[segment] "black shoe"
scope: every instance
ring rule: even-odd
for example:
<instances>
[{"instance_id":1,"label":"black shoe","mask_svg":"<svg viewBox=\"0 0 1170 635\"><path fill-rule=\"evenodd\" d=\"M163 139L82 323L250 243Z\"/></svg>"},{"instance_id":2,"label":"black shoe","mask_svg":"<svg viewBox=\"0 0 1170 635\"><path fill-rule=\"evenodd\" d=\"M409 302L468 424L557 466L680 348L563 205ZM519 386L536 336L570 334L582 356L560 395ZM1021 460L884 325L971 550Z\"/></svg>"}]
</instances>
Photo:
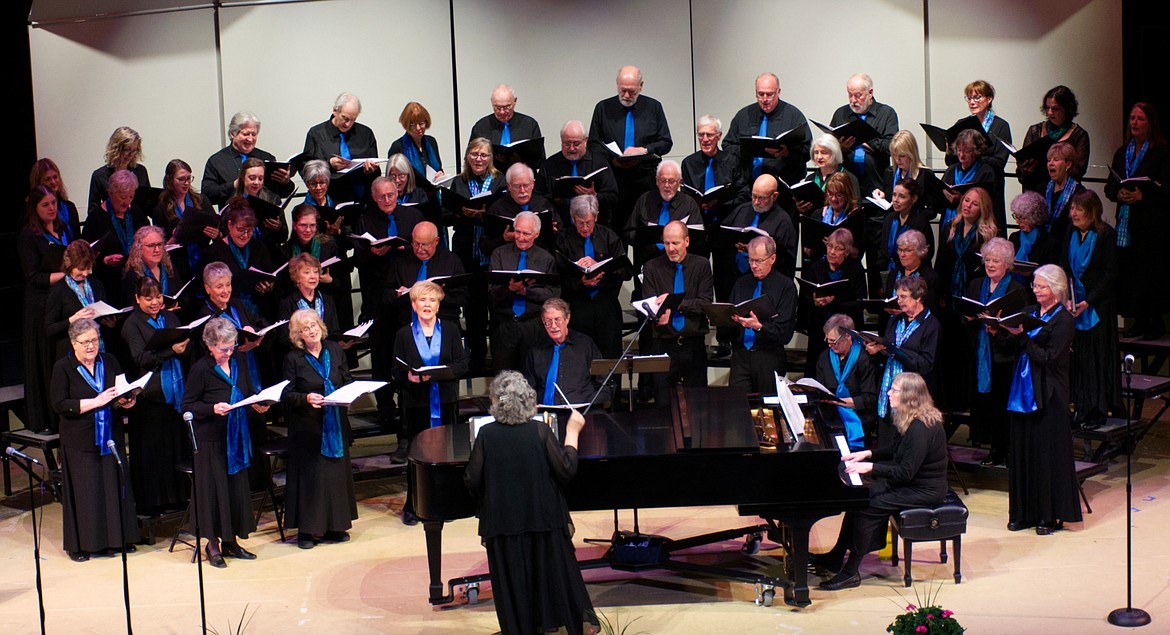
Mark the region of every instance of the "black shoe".
<instances>
[{"instance_id":1,"label":"black shoe","mask_svg":"<svg viewBox=\"0 0 1170 635\"><path fill-rule=\"evenodd\" d=\"M347 542L351 539L349 533L345 531L327 531L323 536L323 540L327 542L340 543Z\"/></svg>"},{"instance_id":2,"label":"black shoe","mask_svg":"<svg viewBox=\"0 0 1170 635\"><path fill-rule=\"evenodd\" d=\"M988 455L985 459L980 462L981 467L993 467L1005 464L1006 458L1004 455L997 453L993 453Z\"/></svg>"},{"instance_id":3,"label":"black shoe","mask_svg":"<svg viewBox=\"0 0 1170 635\"><path fill-rule=\"evenodd\" d=\"M413 512L404 511L402 517L402 521L404 525L411 526L417 525L419 523L419 519Z\"/></svg>"},{"instance_id":4,"label":"black shoe","mask_svg":"<svg viewBox=\"0 0 1170 635\"><path fill-rule=\"evenodd\" d=\"M819 554L813 553L809 553L808 566L813 569L835 573L840 571L843 565L843 557L830 552Z\"/></svg>"},{"instance_id":5,"label":"black shoe","mask_svg":"<svg viewBox=\"0 0 1170 635\"><path fill-rule=\"evenodd\" d=\"M1037 535L1050 535L1058 531L1063 530L1063 521L1057 521L1053 523L1041 523L1037 525L1035 530Z\"/></svg>"},{"instance_id":6,"label":"black shoe","mask_svg":"<svg viewBox=\"0 0 1170 635\"><path fill-rule=\"evenodd\" d=\"M1007 529L1014 532L1023 530L1028 529L1035 526L1035 523L1026 522L1022 521L1010 521L1007 525Z\"/></svg>"},{"instance_id":7,"label":"black shoe","mask_svg":"<svg viewBox=\"0 0 1170 635\"><path fill-rule=\"evenodd\" d=\"M247 560L255 560L257 556L254 554L246 550L237 543L226 543L222 545L222 550L225 555L233 558Z\"/></svg>"},{"instance_id":8,"label":"black shoe","mask_svg":"<svg viewBox=\"0 0 1170 635\"><path fill-rule=\"evenodd\" d=\"M832 578L821 583L818 588L823 590L834 591L852 588L859 587L861 583L859 572L849 573L842 571Z\"/></svg>"},{"instance_id":9,"label":"black shoe","mask_svg":"<svg viewBox=\"0 0 1170 635\"><path fill-rule=\"evenodd\" d=\"M307 533L298 533L297 538L297 546L301 549L311 549L316 545L316 541L312 535Z\"/></svg>"},{"instance_id":10,"label":"black shoe","mask_svg":"<svg viewBox=\"0 0 1170 635\"><path fill-rule=\"evenodd\" d=\"M127 542L124 546L125 548L125 552L129 554L130 553L136 553L137 549L135 545Z\"/></svg>"},{"instance_id":11,"label":"black shoe","mask_svg":"<svg viewBox=\"0 0 1170 635\"><path fill-rule=\"evenodd\" d=\"M206 552L207 562L213 567L222 569L227 567L225 560L221 552L217 552L213 553L209 548L205 548Z\"/></svg>"},{"instance_id":12,"label":"black shoe","mask_svg":"<svg viewBox=\"0 0 1170 635\"><path fill-rule=\"evenodd\" d=\"M83 551L69 551L67 553L71 560L75 562L84 562L89 560L90 558L89 554Z\"/></svg>"}]
</instances>

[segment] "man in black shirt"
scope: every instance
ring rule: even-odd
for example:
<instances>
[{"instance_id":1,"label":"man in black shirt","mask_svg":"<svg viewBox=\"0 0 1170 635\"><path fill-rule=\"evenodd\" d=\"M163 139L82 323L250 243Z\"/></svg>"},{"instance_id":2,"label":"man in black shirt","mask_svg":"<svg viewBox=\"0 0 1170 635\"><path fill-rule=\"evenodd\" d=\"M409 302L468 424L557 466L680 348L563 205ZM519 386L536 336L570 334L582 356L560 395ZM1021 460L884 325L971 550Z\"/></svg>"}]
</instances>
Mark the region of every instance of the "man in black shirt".
<instances>
[{"instance_id":1,"label":"man in black shirt","mask_svg":"<svg viewBox=\"0 0 1170 635\"><path fill-rule=\"evenodd\" d=\"M395 320L398 327L409 323L412 311L408 296L410 288L418 281L429 280L439 276L452 276L464 274L464 268L460 259L440 244L437 227L429 221L423 221L414 226L411 237L412 253L404 252L395 259L383 291L383 303L395 303ZM440 319L458 322L460 315L460 308L467 303L468 291L467 286L445 287L443 279L434 281L444 288L445 296L437 313Z\"/></svg>"},{"instance_id":2,"label":"man in black shirt","mask_svg":"<svg viewBox=\"0 0 1170 635\"><path fill-rule=\"evenodd\" d=\"M650 97L642 95L643 79L641 71L635 66L624 66L619 71L616 82L618 94L598 102L594 109L589 131L589 139L592 144L602 146L613 143L624 157L648 154L664 157L674 145L661 103ZM635 202L641 194L653 187L655 160L621 159L613 156L612 163L619 188L619 202L611 227L623 227Z\"/></svg>"},{"instance_id":3,"label":"man in black shirt","mask_svg":"<svg viewBox=\"0 0 1170 635\"><path fill-rule=\"evenodd\" d=\"M638 200L624 228L625 239L634 246L635 264L642 264L664 253L664 244L651 240L637 241L638 229L655 225L664 228L668 222L678 220L689 226L702 226L702 218L699 206L691 196L679 196L681 183L681 170L679 164L671 159L660 163L656 170L656 188L645 192Z\"/></svg>"},{"instance_id":4,"label":"man in black shirt","mask_svg":"<svg viewBox=\"0 0 1170 635\"><path fill-rule=\"evenodd\" d=\"M381 172L375 160L379 157L376 139L372 130L356 121L361 112L361 104L357 97L349 93L342 93L336 99L333 108L331 118L310 128L306 136L303 152L311 159L320 159L328 163L334 176L330 184L329 195L337 202L364 200L370 192L373 179ZM339 174L348 164L350 159L367 159L361 167L343 175Z\"/></svg>"},{"instance_id":5,"label":"man in black shirt","mask_svg":"<svg viewBox=\"0 0 1170 635\"><path fill-rule=\"evenodd\" d=\"M778 77L772 73L763 73L756 78L755 85L757 103L746 106L737 113L730 124L723 142L724 150L736 150L739 154L745 177L752 182L761 174L765 173L774 175L790 184L795 184L804 178L807 163L810 157L811 135L804 115L794 106L780 99L780 87ZM759 157L746 156L740 149L740 137L761 136L775 137L799 126L805 126L802 141L791 146L767 150L767 156Z\"/></svg>"},{"instance_id":6,"label":"man in black shirt","mask_svg":"<svg viewBox=\"0 0 1170 635\"><path fill-rule=\"evenodd\" d=\"M568 262L562 262L562 295L569 303L577 317L576 330L588 335L595 341L606 358L616 358L621 352L622 311L618 296L624 282L633 275L628 265L614 271L587 274ZM558 234L557 249L565 258L581 267L592 267L598 262L613 258L625 258L626 248L613 230L598 223L597 198L588 194L575 197L571 205L572 227Z\"/></svg>"},{"instance_id":7,"label":"man in black shirt","mask_svg":"<svg viewBox=\"0 0 1170 635\"><path fill-rule=\"evenodd\" d=\"M560 298L551 298L543 303L542 320L546 337L539 337L526 355L524 373L528 381L534 388L540 404L552 405L565 404L565 397L573 404L589 403L600 388L603 377L590 375L590 366L593 360L602 358L601 353L591 338L576 330L570 330L571 311L568 304ZM598 403L608 400L608 391L604 391L599 397ZM565 396L559 395L556 386Z\"/></svg>"},{"instance_id":8,"label":"man in black shirt","mask_svg":"<svg viewBox=\"0 0 1170 635\"><path fill-rule=\"evenodd\" d=\"M255 114L245 111L234 113L229 123L228 132L230 144L209 157L205 165L201 187L201 191L214 205L223 206L234 193L242 164L248 158L256 158L266 161L275 161L275 156L256 147L257 140L261 124ZM287 167L268 173L264 186L282 199L292 194L294 187Z\"/></svg>"},{"instance_id":9,"label":"man in black shirt","mask_svg":"<svg viewBox=\"0 0 1170 635\"><path fill-rule=\"evenodd\" d=\"M538 318L544 301L559 294L559 286L534 283L529 279L515 278L507 284L494 284L489 287L493 324L491 337L492 367L493 375L507 369L520 371L522 367L523 350L535 340L539 327ZM534 243L541 230L541 221L532 211L523 211L515 217L513 234L514 240L492 251L489 268L493 271L508 271L531 270L543 273L555 272L555 260L551 254Z\"/></svg>"},{"instance_id":10,"label":"man in black shirt","mask_svg":"<svg viewBox=\"0 0 1170 635\"><path fill-rule=\"evenodd\" d=\"M490 99L494 114L484 116L475 123L471 130L469 141L476 138L486 138L495 145L500 146L525 140L544 137L537 121L530 116L515 111L517 98L512 87L502 83L494 88ZM513 161L502 162L497 159L495 167L502 171L506 170ZM528 167L536 169L545 158L542 143L538 161Z\"/></svg>"},{"instance_id":11,"label":"man in black shirt","mask_svg":"<svg viewBox=\"0 0 1170 635\"><path fill-rule=\"evenodd\" d=\"M877 131L879 136L862 144L856 143L854 137L840 138L844 161L844 167L854 173L859 183L861 198L868 196L873 190L882 188L881 180L890 163L889 145L899 126L897 114L891 106L874 101L873 81L866 73L852 75L847 82L847 91L849 103L840 107L834 113L829 126L835 127L859 119L863 120Z\"/></svg>"},{"instance_id":12,"label":"man in black shirt","mask_svg":"<svg viewBox=\"0 0 1170 635\"><path fill-rule=\"evenodd\" d=\"M618 186L605 155L607 151L589 147L584 124L576 119L563 124L560 134L562 151L551 156L541 165L539 178L535 188L538 193L552 200L560 218L566 224L570 222L569 213L570 202L575 196L590 195L597 197L599 217L602 224L611 227L611 216L618 200ZM587 176L602 168L588 183L574 186L572 195L564 198L555 196L557 180L562 177L573 176Z\"/></svg>"},{"instance_id":13,"label":"man in black shirt","mask_svg":"<svg viewBox=\"0 0 1170 635\"><path fill-rule=\"evenodd\" d=\"M733 319L739 326L735 330L730 365L729 385L743 390L775 395L775 383L773 373L778 372L782 375L786 373L786 361L785 346L792 337L795 323L796 289L792 279L773 268L776 258L776 244L773 238L762 236L751 240L747 250L750 272L736 280L729 301L736 304L761 296L770 298L771 310L760 314L753 311L746 318L733 315Z\"/></svg>"},{"instance_id":14,"label":"man in black shirt","mask_svg":"<svg viewBox=\"0 0 1170 635\"><path fill-rule=\"evenodd\" d=\"M739 204L748 201L747 184L735 153L721 150L719 146L723 132L721 120L711 115L703 115L699 120L696 129L700 149L685 158L681 165L683 185L703 193L715 186L723 186L719 193L720 198L700 203L704 223L709 232L717 228L732 210Z\"/></svg>"},{"instance_id":15,"label":"man in black shirt","mask_svg":"<svg viewBox=\"0 0 1170 635\"><path fill-rule=\"evenodd\" d=\"M536 214L541 218L540 234L537 241L545 250L553 247L555 234L559 224L554 214L552 203L542 195L535 193L535 177L532 169L521 163L510 166L505 175L507 185L506 196L501 197L488 208L486 214L490 216L514 219L522 212L527 211ZM485 223L484 235L480 241L481 253L490 254L499 247L514 240L512 227L507 227L501 232L496 225Z\"/></svg>"},{"instance_id":16,"label":"man in black shirt","mask_svg":"<svg viewBox=\"0 0 1170 635\"><path fill-rule=\"evenodd\" d=\"M713 302L713 285L710 265L708 259L687 253L690 241L686 225L679 221L671 221L664 230L664 254L646 263L643 269L643 296L656 298L662 303L670 293L683 293L684 297L677 314L667 309L654 325L650 352L654 354L668 354L671 361L669 372L652 375L656 404L668 405L671 389L680 382L686 386L707 386L707 362L705 345L708 323L701 304Z\"/></svg>"}]
</instances>

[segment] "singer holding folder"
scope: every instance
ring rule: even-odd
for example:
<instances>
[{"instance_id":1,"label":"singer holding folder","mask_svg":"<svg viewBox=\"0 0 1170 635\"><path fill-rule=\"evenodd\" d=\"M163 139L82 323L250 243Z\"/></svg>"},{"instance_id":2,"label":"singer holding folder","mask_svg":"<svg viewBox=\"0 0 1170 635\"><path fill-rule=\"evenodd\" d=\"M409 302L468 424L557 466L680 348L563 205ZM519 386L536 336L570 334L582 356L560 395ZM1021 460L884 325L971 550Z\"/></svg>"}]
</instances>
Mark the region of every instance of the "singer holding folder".
<instances>
[{"instance_id":1,"label":"singer holding folder","mask_svg":"<svg viewBox=\"0 0 1170 635\"><path fill-rule=\"evenodd\" d=\"M247 418L250 414L246 408L231 409L231 405L255 393L258 387L253 385L245 357L237 352L237 329L228 318L216 317L205 322L202 340L210 354L195 362L186 383L181 410L193 412L199 452L195 456L195 486L199 504L199 526L207 541L206 551L209 564L217 568L226 568L225 555L239 559L251 560L257 557L239 545L236 538L245 538L256 529L256 518L252 510L248 468L251 462L252 450ZM252 404L251 409L258 413L267 412L269 405Z\"/></svg>"},{"instance_id":2,"label":"singer holding folder","mask_svg":"<svg viewBox=\"0 0 1170 635\"><path fill-rule=\"evenodd\" d=\"M50 386L50 399L58 416L61 442L63 548L75 562L87 561L91 554L106 554L120 551L124 544L128 552L136 551L133 544L139 540L136 507L132 496L127 496L120 506L119 478L116 471L121 469L106 442L113 439L117 453L124 457L122 413L116 410L134 406L134 398L118 399L113 385L121 370L116 358L99 352L99 327L91 318L81 318L69 326L68 335L73 350L54 365ZM127 492L131 490L126 473ZM117 516L121 507L122 517Z\"/></svg>"},{"instance_id":3,"label":"singer holding folder","mask_svg":"<svg viewBox=\"0 0 1170 635\"><path fill-rule=\"evenodd\" d=\"M288 468L286 490L286 526L298 528L297 543L300 549L310 549L320 540L337 543L349 540L348 532L357 513L349 451L351 435L346 408L338 406L323 406L324 397L348 383L351 379L343 350L336 342L325 340L327 327L314 309L298 309L290 315L289 339L295 348L285 357L283 376L292 381L282 396L289 430Z\"/></svg>"}]
</instances>

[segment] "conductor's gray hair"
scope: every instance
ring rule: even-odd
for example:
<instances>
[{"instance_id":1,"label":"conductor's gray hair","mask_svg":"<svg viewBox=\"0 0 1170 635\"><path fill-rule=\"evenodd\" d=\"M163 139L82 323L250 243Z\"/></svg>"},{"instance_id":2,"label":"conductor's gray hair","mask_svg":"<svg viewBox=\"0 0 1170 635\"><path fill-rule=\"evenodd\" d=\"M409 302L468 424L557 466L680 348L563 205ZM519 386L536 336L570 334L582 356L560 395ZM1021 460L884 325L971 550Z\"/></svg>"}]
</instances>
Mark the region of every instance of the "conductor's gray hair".
<instances>
[{"instance_id":1,"label":"conductor's gray hair","mask_svg":"<svg viewBox=\"0 0 1170 635\"><path fill-rule=\"evenodd\" d=\"M528 383L521 374L515 371L503 371L492 381L489 391L491 402L490 413L499 423L507 425L518 425L531 419L536 413L537 400L535 391Z\"/></svg>"}]
</instances>

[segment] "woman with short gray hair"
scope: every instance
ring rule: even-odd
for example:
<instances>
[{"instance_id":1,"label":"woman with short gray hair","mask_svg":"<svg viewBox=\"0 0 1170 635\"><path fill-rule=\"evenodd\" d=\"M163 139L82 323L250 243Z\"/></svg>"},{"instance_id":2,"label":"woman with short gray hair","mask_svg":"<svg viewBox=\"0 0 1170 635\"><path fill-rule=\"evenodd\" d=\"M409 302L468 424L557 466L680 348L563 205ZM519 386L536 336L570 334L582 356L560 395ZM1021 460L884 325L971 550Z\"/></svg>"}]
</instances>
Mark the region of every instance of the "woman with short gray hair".
<instances>
[{"instance_id":1,"label":"woman with short gray hair","mask_svg":"<svg viewBox=\"0 0 1170 635\"><path fill-rule=\"evenodd\" d=\"M561 487L576 474L578 435L586 422L575 410L566 425L563 448L548 424L535 420L537 394L519 372L501 371L490 386L491 412L497 420L483 427L476 438L464 479L470 491L478 497L479 533L486 548L498 620L503 633L549 632L563 627L569 634L581 634L586 620L596 626L596 618L575 557L571 538L573 529Z\"/></svg>"},{"instance_id":2,"label":"woman with short gray hair","mask_svg":"<svg viewBox=\"0 0 1170 635\"><path fill-rule=\"evenodd\" d=\"M193 364L186 385L181 410L193 413L199 452L195 455L194 476L195 488L199 503L198 523L203 535L207 537L206 553L209 563L216 568L226 568L225 556L247 560L255 559L255 555L241 547L237 538L245 538L256 529L256 520L252 510L248 470L253 455L249 430L248 410L231 406L254 393L261 387L253 384L246 362L237 350L238 331L229 319L218 317L206 321L201 340L210 353ZM267 412L268 405L253 404L250 409L257 413Z\"/></svg>"}]
</instances>

